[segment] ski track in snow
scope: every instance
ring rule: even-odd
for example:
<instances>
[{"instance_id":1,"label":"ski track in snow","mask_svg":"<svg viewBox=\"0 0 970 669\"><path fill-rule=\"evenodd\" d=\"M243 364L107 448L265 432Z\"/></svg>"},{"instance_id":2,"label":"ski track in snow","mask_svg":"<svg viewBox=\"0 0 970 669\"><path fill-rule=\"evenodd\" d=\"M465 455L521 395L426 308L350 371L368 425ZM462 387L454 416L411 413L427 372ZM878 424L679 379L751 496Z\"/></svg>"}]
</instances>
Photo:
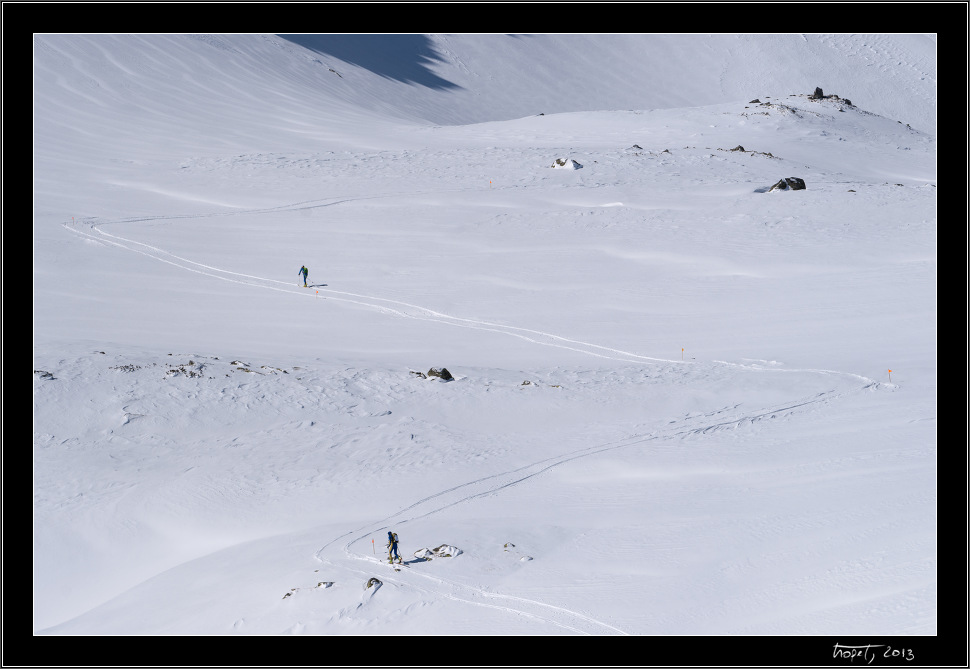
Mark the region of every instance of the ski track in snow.
<instances>
[{"instance_id":1,"label":"ski track in snow","mask_svg":"<svg viewBox=\"0 0 970 669\"><path fill-rule=\"evenodd\" d=\"M729 419L689 426L698 416L680 418L673 426L645 435L635 435L616 441L571 451L505 472L470 481L429 495L372 524L334 538L313 555L318 562L336 567L338 557L324 557L342 541L340 567L368 576L372 572L350 566L356 560L372 563L379 561L353 549L354 544L394 524L401 525L479 498L496 494L570 461L655 440L679 438L733 428L820 403L829 402L845 395L832 390L811 397L788 401L777 406L757 409ZM382 577L389 582L405 585L417 591L477 606L490 608L554 625L576 634L628 634L618 628L575 611L533 600L494 592L446 579L408 567L395 574ZM650 357L523 327L510 326L449 315L421 306L381 297L327 289L321 298L360 305L392 316L422 320L513 336L538 345L551 346L606 359L644 364L659 363L693 364L689 362ZM62 224L74 234L144 255L187 271L238 284L313 298L318 297L296 289L288 282L225 270L175 255L163 249L106 232L97 224L88 223L95 234L80 229L80 222ZM878 382L859 375L830 370L782 369L756 364L741 364L714 360L716 364L752 371L813 373L848 377L862 382L861 390L877 386ZM159 216L150 218L124 219L114 223L191 218L199 216ZM308 202L270 209L274 211L298 208ZM708 414L701 417L709 420L715 414Z\"/></svg>"},{"instance_id":2,"label":"ski track in snow","mask_svg":"<svg viewBox=\"0 0 970 669\"><path fill-rule=\"evenodd\" d=\"M357 304L391 315L498 333L519 338L535 344L561 348L597 357L629 362L682 362L651 357L580 341L541 331L452 316L421 306L381 297L328 289L322 297L326 299ZM81 236L113 245L186 270L230 282L313 298L318 296L295 290L289 282L225 270L181 257L154 246L108 233L96 225L91 225L99 237L65 223L64 227ZM377 304L373 301L393 304L398 308ZM133 222L150 219L132 219L124 222ZM156 217L150 220L164 220L168 217Z\"/></svg>"},{"instance_id":3,"label":"ski track in snow","mask_svg":"<svg viewBox=\"0 0 970 669\"><path fill-rule=\"evenodd\" d=\"M381 297L330 289L325 291L324 299L346 302L370 308L390 315L503 334L544 346L552 346L601 358L631 362L682 362L651 357L576 340L537 330L452 316L417 305ZM184 258L154 246L108 233L96 225L92 226L101 238L80 230L65 223L63 227L86 238L107 243L132 252L141 254L176 267L226 281L313 298L318 296L294 290L289 282L230 271ZM375 300L392 304L399 308L387 307L367 300ZM334 297L344 294L348 297ZM132 244L143 248L133 248Z\"/></svg>"},{"instance_id":4,"label":"ski track in snow","mask_svg":"<svg viewBox=\"0 0 970 669\"><path fill-rule=\"evenodd\" d=\"M334 538L315 553L314 558L322 564L337 568L337 558L328 558L324 555L341 541L343 557L373 563L384 562L352 549L355 544L394 525L400 526L475 499L497 494L504 489L517 485L556 467L574 460L655 440L682 438L726 428L735 428L820 403L827 403L846 395L833 390L816 394L810 398L782 403L774 407L759 409L724 421L698 426L686 425L697 417L686 417L675 422L680 424L645 435L635 435L619 440L576 450L529 464L509 471L484 477L443 490L421 499L375 523ZM529 599L497 593L409 568L386 580L469 604L499 609L514 614L541 620L579 634L629 634L618 628L575 611ZM434 589L418 584L418 578L434 582L439 588ZM502 600L504 606L487 603L485 599ZM726 409L702 416L708 418L723 413ZM371 572L350 568L364 576ZM340 561L340 567L347 568L347 559Z\"/></svg>"},{"instance_id":5,"label":"ski track in snow","mask_svg":"<svg viewBox=\"0 0 970 669\"><path fill-rule=\"evenodd\" d=\"M444 314L429 308L383 297L326 289L324 299L350 303L370 308L391 315L498 333L519 338L534 344L560 348L596 357L626 362L688 364L692 363L673 359L651 357L523 327L505 325ZM181 257L154 246L108 233L95 224L90 225L100 237L78 229L79 223L63 223L66 229L86 238L107 243L186 270L233 283L273 290L314 299L318 296L295 290L290 282L225 270ZM842 374L856 378L870 385L876 383L873 379L849 373L827 370L778 370L714 360L718 364L749 369L764 369L768 371L794 371L830 374ZM173 216L131 219L117 222L134 222L148 220L168 220L180 218L194 218L199 216ZM373 301L394 304L397 308L377 304ZM285 210L298 205L271 209L272 211Z\"/></svg>"},{"instance_id":6,"label":"ski track in snow","mask_svg":"<svg viewBox=\"0 0 970 669\"><path fill-rule=\"evenodd\" d=\"M458 602L488 608L557 626L575 634L594 635L612 634L629 635L623 630L575 611L535 600L493 592L433 575L420 572L407 565L393 576L384 574L381 579L390 583L404 585L413 590L436 597L442 597ZM347 554L367 564L381 564L388 567L392 566L382 560L361 554ZM343 568L357 573L362 577L371 577L374 570L358 569L342 564ZM504 605L490 602L485 600L501 601ZM328 561L317 557L322 564ZM419 578L428 583L423 585Z\"/></svg>"}]
</instances>

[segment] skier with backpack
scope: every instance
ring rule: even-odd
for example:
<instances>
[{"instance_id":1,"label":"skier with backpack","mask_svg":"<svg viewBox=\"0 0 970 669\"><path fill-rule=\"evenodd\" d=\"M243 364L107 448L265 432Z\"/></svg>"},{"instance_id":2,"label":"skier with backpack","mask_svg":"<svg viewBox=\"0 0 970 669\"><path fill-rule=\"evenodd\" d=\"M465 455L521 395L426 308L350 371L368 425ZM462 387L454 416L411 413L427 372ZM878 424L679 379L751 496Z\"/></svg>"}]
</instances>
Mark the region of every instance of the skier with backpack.
<instances>
[{"instance_id":1,"label":"skier with backpack","mask_svg":"<svg viewBox=\"0 0 970 669\"><path fill-rule=\"evenodd\" d=\"M388 557L389 563L394 564L394 558L396 558L399 564L403 562L401 557L398 552L398 535L390 531L388 533L388 542L387 546L389 553Z\"/></svg>"},{"instance_id":2,"label":"skier with backpack","mask_svg":"<svg viewBox=\"0 0 970 669\"><path fill-rule=\"evenodd\" d=\"M300 271L299 269L298 275L302 275L303 277L304 283L304 287L307 287L307 280L308 270L305 266L301 266Z\"/></svg>"}]
</instances>

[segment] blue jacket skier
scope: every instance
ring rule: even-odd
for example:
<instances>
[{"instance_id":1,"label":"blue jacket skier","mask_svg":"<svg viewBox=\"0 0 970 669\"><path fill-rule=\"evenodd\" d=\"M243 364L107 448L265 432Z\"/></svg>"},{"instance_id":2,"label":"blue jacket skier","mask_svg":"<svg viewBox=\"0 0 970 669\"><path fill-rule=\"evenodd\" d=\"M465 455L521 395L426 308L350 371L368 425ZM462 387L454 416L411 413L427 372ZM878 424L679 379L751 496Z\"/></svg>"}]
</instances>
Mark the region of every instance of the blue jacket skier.
<instances>
[{"instance_id":1,"label":"blue jacket skier","mask_svg":"<svg viewBox=\"0 0 970 669\"><path fill-rule=\"evenodd\" d=\"M399 563L402 563L402 559L398 552L398 538L396 534L390 531L388 533L388 542L387 546L389 551L389 563L393 563L395 557Z\"/></svg>"},{"instance_id":2,"label":"blue jacket skier","mask_svg":"<svg viewBox=\"0 0 970 669\"><path fill-rule=\"evenodd\" d=\"M301 266L300 271L299 269L298 275L302 275L303 277L304 283L304 287L308 286L307 285L307 280L308 270L305 266Z\"/></svg>"}]
</instances>

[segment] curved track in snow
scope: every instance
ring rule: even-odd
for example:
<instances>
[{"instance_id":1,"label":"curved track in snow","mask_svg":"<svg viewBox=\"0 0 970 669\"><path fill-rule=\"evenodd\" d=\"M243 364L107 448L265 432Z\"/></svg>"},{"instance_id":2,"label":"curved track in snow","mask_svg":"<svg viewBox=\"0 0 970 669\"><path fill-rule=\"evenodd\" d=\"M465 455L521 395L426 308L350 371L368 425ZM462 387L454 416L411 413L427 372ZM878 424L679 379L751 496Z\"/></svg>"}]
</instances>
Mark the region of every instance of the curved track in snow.
<instances>
[{"instance_id":1,"label":"curved track in snow","mask_svg":"<svg viewBox=\"0 0 970 669\"><path fill-rule=\"evenodd\" d=\"M834 390L745 412L728 417L723 416L727 409L704 415L681 418L663 429L571 451L504 472L476 479L437 492L415 501L381 520L334 538L315 553L314 558L322 564L346 569L355 560L370 565L381 562L367 553L365 549L354 549L355 545L393 526L399 526L480 498L497 494L503 490L521 484L554 468L578 459L658 440L676 439L705 434L722 429L731 429L834 401L856 388L840 392ZM576 611L534 600L494 592L408 567L391 576L389 571L381 579L407 586L418 591L474 605L492 608L560 627L572 633L594 635L629 634L619 628ZM372 570L349 567L363 577L374 575Z\"/></svg>"},{"instance_id":2,"label":"curved track in snow","mask_svg":"<svg viewBox=\"0 0 970 669\"><path fill-rule=\"evenodd\" d=\"M372 295L366 295L326 288L321 290L321 296L329 300L351 303L394 316L434 322L452 326L476 329L514 337L539 345L550 346L578 352L591 356L622 361L652 363L660 362L673 363L681 361L650 357L523 327L511 326L454 316L417 305ZM157 247L106 232L98 225L91 225L92 232L81 230L78 224L64 224L65 228L80 236L140 254L185 270L229 282L259 288L284 292L303 297L315 298L317 294L309 294L305 291L296 290L290 282L226 270L182 257ZM135 222L149 219L133 219L125 222Z\"/></svg>"},{"instance_id":3,"label":"curved track in snow","mask_svg":"<svg viewBox=\"0 0 970 669\"><path fill-rule=\"evenodd\" d=\"M556 347L596 357L634 363L658 363L691 364L680 360L652 357L520 326L511 326L446 314L423 306L373 295L367 295L325 288L322 295L325 299L359 305L393 316L436 322L441 324L487 331L514 337L539 345ZM291 282L230 271L185 258L155 246L108 233L96 224L90 224L92 232L81 231L79 223L70 224L64 223L64 227L77 235L150 257L161 262L192 272L233 283L282 292L312 299L317 297L304 291L295 290ZM875 380L860 375L832 370L788 370L771 370L771 371L812 372L852 377L868 385L877 384ZM122 220L117 223L186 218L190 217L171 216ZM750 369L768 369L715 360L719 364ZM266 211L277 211L298 208L309 203L276 208Z\"/></svg>"},{"instance_id":4,"label":"curved track in snow","mask_svg":"<svg viewBox=\"0 0 970 669\"><path fill-rule=\"evenodd\" d=\"M664 429L571 451L504 472L469 481L428 495L373 523L333 539L313 554L317 561L370 576L377 560L362 550L354 550L356 544L394 524L398 526L521 484L554 468L578 459L655 440L678 438L736 427L834 400L850 391L831 390L806 398L801 398L728 416L723 411L676 420ZM417 592L493 609L555 626L574 634L627 634L622 630L581 613L538 601L494 592L407 567L399 572L388 571L381 579L409 587ZM427 307L381 297L321 288L320 296L330 300L363 306L392 316L429 321L452 326L470 328L518 338L539 345L558 347L596 357L631 363L693 363L651 357L524 327L510 326L446 314ZM97 224L89 224L89 231L77 223L64 226L74 234L145 256L190 272L246 286L284 292L303 297L317 297L284 281L226 270L176 255L159 247L106 232ZM875 381L858 375L828 370L781 370L714 360L715 364L761 371L799 371L852 378L855 391L878 385ZM124 220L116 223L184 218L172 216ZM283 209L299 208L309 203L300 203Z\"/></svg>"}]
</instances>

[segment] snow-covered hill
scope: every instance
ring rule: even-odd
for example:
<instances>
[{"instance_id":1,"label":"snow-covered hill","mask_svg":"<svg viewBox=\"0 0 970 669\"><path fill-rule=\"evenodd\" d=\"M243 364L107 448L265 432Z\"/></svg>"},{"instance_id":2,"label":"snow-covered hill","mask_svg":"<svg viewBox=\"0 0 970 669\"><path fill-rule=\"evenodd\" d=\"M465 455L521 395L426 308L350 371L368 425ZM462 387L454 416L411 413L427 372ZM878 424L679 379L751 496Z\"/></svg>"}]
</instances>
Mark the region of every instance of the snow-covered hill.
<instances>
[{"instance_id":1,"label":"snow-covered hill","mask_svg":"<svg viewBox=\"0 0 970 669\"><path fill-rule=\"evenodd\" d=\"M536 635L934 635L937 629L936 426L936 39L925 35L506 36L38 35L34 41L34 632L45 635L153 634ZM405 567L382 565L388 531L399 533ZM805 190L769 190L787 176L805 180ZM447 367L451 380L427 374Z\"/></svg>"}]
</instances>

